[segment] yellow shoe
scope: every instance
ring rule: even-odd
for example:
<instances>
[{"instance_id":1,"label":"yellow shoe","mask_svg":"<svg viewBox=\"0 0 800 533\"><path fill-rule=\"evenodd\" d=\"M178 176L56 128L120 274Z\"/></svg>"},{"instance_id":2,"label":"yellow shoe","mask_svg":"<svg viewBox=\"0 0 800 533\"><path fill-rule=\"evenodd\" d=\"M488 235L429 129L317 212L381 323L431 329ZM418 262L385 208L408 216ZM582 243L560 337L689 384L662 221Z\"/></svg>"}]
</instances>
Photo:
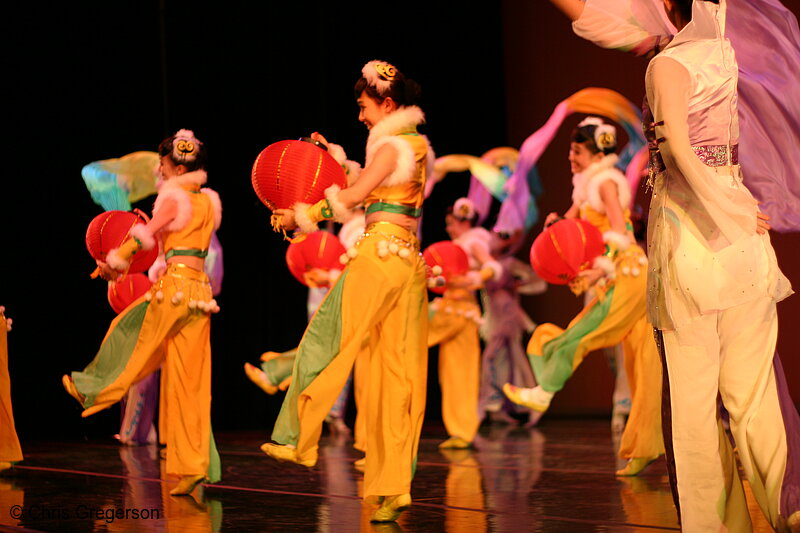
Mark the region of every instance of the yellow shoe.
<instances>
[{"instance_id":1,"label":"yellow shoe","mask_svg":"<svg viewBox=\"0 0 800 533\"><path fill-rule=\"evenodd\" d=\"M549 405L540 404L524 399L521 394L522 388L507 383L503 385L503 391L505 394L513 403L524 406L532 410L543 413L548 409Z\"/></svg>"},{"instance_id":2,"label":"yellow shoe","mask_svg":"<svg viewBox=\"0 0 800 533\"><path fill-rule=\"evenodd\" d=\"M83 406L85 400L85 396L80 393L77 389L72 378L68 375L62 375L62 384L68 394L76 400Z\"/></svg>"},{"instance_id":3,"label":"yellow shoe","mask_svg":"<svg viewBox=\"0 0 800 533\"><path fill-rule=\"evenodd\" d=\"M404 495L390 496L385 497L379 508L374 513L371 518L371 522L392 522L396 521L400 514L411 506L412 501L409 494L402 494Z\"/></svg>"},{"instance_id":4,"label":"yellow shoe","mask_svg":"<svg viewBox=\"0 0 800 533\"><path fill-rule=\"evenodd\" d=\"M278 391L278 387L270 383L265 373L260 369L249 363L244 363L244 370L247 377L256 385L269 395L273 395Z\"/></svg>"},{"instance_id":5,"label":"yellow shoe","mask_svg":"<svg viewBox=\"0 0 800 533\"><path fill-rule=\"evenodd\" d=\"M355 469L358 471L363 473L365 471L366 461L366 457L362 457L362 458L356 460L353 464Z\"/></svg>"},{"instance_id":6,"label":"yellow shoe","mask_svg":"<svg viewBox=\"0 0 800 533\"><path fill-rule=\"evenodd\" d=\"M199 484L205 480L205 475L194 475L192 476L182 476L176 487L170 491L170 495L175 496L189 495L197 486Z\"/></svg>"},{"instance_id":7,"label":"yellow shoe","mask_svg":"<svg viewBox=\"0 0 800 533\"><path fill-rule=\"evenodd\" d=\"M637 457L631 458L623 469L616 471L616 476L635 476L642 472L645 468L660 457L660 455L652 457Z\"/></svg>"},{"instance_id":8,"label":"yellow shoe","mask_svg":"<svg viewBox=\"0 0 800 533\"><path fill-rule=\"evenodd\" d=\"M289 462L310 468L316 466L316 459L299 460L297 457L297 452L295 448L286 445L282 445L271 443L265 443L260 448L265 454L280 462Z\"/></svg>"},{"instance_id":9,"label":"yellow shoe","mask_svg":"<svg viewBox=\"0 0 800 533\"><path fill-rule=\"evenodd\" d=\"M471 447L473 445L471 443L457 436L453 436L439 444L439 448L444 449L466 449Z\"/></svg>"}]
</instances>

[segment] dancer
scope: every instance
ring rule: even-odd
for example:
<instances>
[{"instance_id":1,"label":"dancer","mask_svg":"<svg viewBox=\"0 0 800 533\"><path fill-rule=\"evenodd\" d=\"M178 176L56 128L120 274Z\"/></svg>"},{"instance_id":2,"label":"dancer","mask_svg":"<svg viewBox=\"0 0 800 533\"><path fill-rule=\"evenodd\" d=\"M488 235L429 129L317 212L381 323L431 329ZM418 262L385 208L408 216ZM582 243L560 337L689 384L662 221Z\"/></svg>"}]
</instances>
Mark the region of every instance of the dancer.
<instances>
[{"instance_id":1,"label":"dancer","mask_svg":"<svg viewBox=\"0 0 800 533\"><path fill-rule=\"evenodd\" d=\"M13 464L23 459L22 453L14 422L11 400L10 381L8 365L7 332L11 330L12 321L4 315L5 307L0 305L0 472L11 468Z\"/></svg>"},{"instance_id":2,"label":"dancer","mask_svg":"<svg viewBox=\"0 0 800 533\"><path fill-rule=\"evenodd\" d=\"M425 116L416 104L420 87L387 62L371 61L362 70L363 77L356 82L355 93L360 109L359 119L370 129L366 153L366 166L354 183L344 189L329 187L325 199L312 206L297 203L292 210L275 210L276 219L287 231L298 227L308 233L331 212L341 221L349 209L363 202L366 207L366 228L344 271L312 319L299 346L292 380L271 438L279 444L265 443L261 449L273 458L309 466L316 465L321 426L349 374L363 343L368 341L368 375L365 394L367 435L364 497L381 503L371 518L375 521L393 521L411 504L410 489L425 406L427 352L426 348L427 326L426 268L416 238L426 176L433 155L426 138L416 131ZM328 144L321 135L314 134L316 140Z\"/></svg>"},{"instance_id":3,"label":"dancer","mask_svg":"<svg viewBox=\"0 0 800 533\"><path fill-rule=\"evenodd\" d=\"M216 481L219 477L219 460L211 433L210 412L211 392L210 313L218 311L207 276L202 270L213 230L218 229L221 219L221 207L217 193L202 186L208 177L205 171L206 149L190 130L182 130L164 140L159 147L164 182L155 203L153 217L148 224L134 227L130 239L107 255L107 263L99 263L104 279L115 279L128 268L130 257L140 250L162 245L168 266L149 292L133 303L114 320L95 358L83 372L74 372L62 380L67 392L79 401L85 409L82 416L86 417L109 407L122 399L132 384L146 377L162 365L162 385L167 405L167 473L181 477L171 495L188 495L202 480Z\"/></svg>"},{"instance_id":4,"label":"dancer","mask_svg":"<svg viewBox=\"0 0 800 533\"><path fill-rule=\"evenodd\" d=\"M616 129L597 117L589 117L580 123L572 135L569 158L573 179L573 202L565 217L584 219L599 229L606 244L606 254L595 259L593 267L583 271L571 284L573 291L579 294L593 286L596 295L564 330L552 324L542 324L535 330L528 347L528 352L538 385L530 390L507 384L503 389L511 400L544 414L554 394L560 390L586 355L592 351L623 343L626 371L630 381L632 401L630 418L621 438L620 457L629 459L628 465L617 475L636 475L664 452L660 418L661 369L656 348L646 316L646 259L643 251L634 240L629 210L631 192L625 177L616 167ZM546 220L547 225L558 219L558 213L551 213Z\"/></svg>"},{"instance_id":5,"label":"dancer","mask_svg":"<svg viewBox=\"0 0 800 533\"><path fill-rule=\"evenodd\" d=\"M481 322L481 311L474 291L489 279L498 279L502 272L502 267L490 255L490 233L485 229L476 225L478 215L472 200L460 197L448 211L446 217L446 230L453 242L463 249L469 259L469 286L448 286L443 296L434 300L431 304L432 313L428 336L428 347L439 345L439 379L442 396L442 416L449 438L440 444L441 448L467 448L471 446L481 421L478 405L480 384L481 353L478 327Z\"/></svg>"},{"instance_id":6,"label":"dancer","mask_svg":"<svg viewBox=\"0 0 800 533\"><path fill-rule=\"evenodd\" d=\"M654 189L648 233L651 262L649 313L658 333L669 381L668 412L672 423L664 425L675 458L671 474L682 526L688 531L745 530L752 528L732 447L721 426L716 402L718 394L730 416L730 427L741 463L759 506L774 528L800 530L800 504L796 466L788 468L798 454L788 448L798 440L797 414L786 395L780 361L774 353L777 334L776 302L792 294L789 283L780 270L768 237L769 224L744 183L738 161L739 129L737 87L739 72L734 52L726 36L728 2L669 0L664 2L668 18L679 31L672 40L651 35L630 18L626 24L618 24L617 42L638 43L669 42L647 67L646 89L653 120L650 129L653 151L651 175ZM597 29L606 21L620 22L614 13L622 6L596 2L585 13L580 3L562 2L583 37L612 48ZM779 34L786 29L763 17L781 10L767 1L754 3L751 15ZM750 3L732 4L731 19L751 8ZM767 157L742 146L756 170L759 158ZM763 92L775 87L771 80L754 80ZM748 102L748 114L760 105L756 100ZM761 188L761 194L777 189Z\"/></svg>"},{"instance_id":7,"label":"dancer","mask_svg":"<svg viewBox=\"0 0 800 533\"><path fill-rule=\"evenodd\" d=\"M548 285L534 273L530 266L513 256L511 252L522 237L522 231L517 231L514 235L493 233L490 245L492 256L502 267L502 275L496 280L487 281L483 293L484 323L480 331L486 342L481 359L481 381L478 410L480 417L486 412L493 423L517 424L517 420L507 413L508 406L519 407L507 401L502 391L503 385L508 382L519 383L527 387L536 386L530 364L523 348L523 332L532 332L536 326L520 305L520 294L532 295L544 292Z\"/></svg>"}]
</instances>

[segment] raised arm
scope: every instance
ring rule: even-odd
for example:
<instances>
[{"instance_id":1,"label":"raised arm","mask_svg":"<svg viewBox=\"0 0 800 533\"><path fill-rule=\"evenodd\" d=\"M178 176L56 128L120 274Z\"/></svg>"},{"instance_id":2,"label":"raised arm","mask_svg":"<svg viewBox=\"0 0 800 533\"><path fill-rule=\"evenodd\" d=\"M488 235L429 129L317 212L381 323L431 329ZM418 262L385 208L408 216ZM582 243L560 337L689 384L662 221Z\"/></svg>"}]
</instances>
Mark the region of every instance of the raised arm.
<instances>
[{"instance_id":1,"label":"raised arm","mask_svg":"<svg viewBox=\"0 0 800 533\"><path fill-rule=\"evenodd\" d=\"M583 11L585 4L584 0L550 0L553 5L559 9L573 22L579 19Z\"/></svg>"}]
</instances>

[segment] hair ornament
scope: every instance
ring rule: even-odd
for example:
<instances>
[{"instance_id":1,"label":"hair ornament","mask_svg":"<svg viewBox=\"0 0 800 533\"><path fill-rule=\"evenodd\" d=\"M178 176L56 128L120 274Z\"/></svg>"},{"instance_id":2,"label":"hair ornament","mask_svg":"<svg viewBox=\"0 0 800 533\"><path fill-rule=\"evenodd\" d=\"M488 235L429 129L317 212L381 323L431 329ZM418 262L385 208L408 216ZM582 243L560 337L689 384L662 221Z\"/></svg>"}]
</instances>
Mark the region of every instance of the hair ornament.
<instances>
[{"instance_id":1,"label":"hair ornament","mask_svg":"<svg viewBox=\"0 0 800 533\"><path fill-rule=\"evenodd\" d=\"M604 152L615 149L617 145L616 133L616 129L614 126L607 124L602 124L597 126L594 133L594 137L595 143L598 149Z\"/></svg>"},{"instance_id":2,"label":"hair ornament","mask_svg":"<svg viewBox=\"0 0 800 533\"><path fill-rule=\"evenodd\" d=\"M600 126L604 124L603 120L601 118L594 116L589 116L579 123L577 127L580 128L588 126Z\"/></svg>"},{"instance_id":3,"label":"hair ornament","mask_svg":"<svg viewBox=\"0 0 800 533\"><path fill-rule=\"evenodd\" d=\"M453 215L460 220L473 220L476 214L476 209L473 202L467 198L459 198L455 203L453 207Z\"/></svg>"},{"instance_id":4,"label":"hair ornament","mask_svg":"<svg viewBox=\"0 0 800 533\"><path fill-rule=\"evenodd\" d=\"M181 129L174 135L173 143L172 158L177 163L190 163L196 160L198 155L201 142L196 138L191 130Z\"/></svg>"},{"instance_id":5,"label":"hair ornament","mask_svg":"<svg viewBox=\"0 0 800 533\"><path fill-rule=\"evenodd\" d=\"M375 87L381 95L387 92L391 87L391 85L398 73L396 67L384 61L374 60L367 63L362 69L362 74L371 86Z\"/></svg>"}]
</instances>

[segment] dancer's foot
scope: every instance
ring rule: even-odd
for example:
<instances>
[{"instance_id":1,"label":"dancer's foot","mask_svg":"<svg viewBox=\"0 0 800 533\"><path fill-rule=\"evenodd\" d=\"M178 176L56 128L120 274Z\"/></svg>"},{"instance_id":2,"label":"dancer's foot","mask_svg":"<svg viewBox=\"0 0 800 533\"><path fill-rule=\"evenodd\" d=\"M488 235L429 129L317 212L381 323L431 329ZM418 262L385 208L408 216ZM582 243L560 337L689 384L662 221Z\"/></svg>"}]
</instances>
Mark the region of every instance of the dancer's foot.
<instances>
[{"instance_id":1,"label":"dancer's foot","mask_svg":"<svg viewBox=\"0 0 800 533\"><path fill-rule=\"evenodd\" d=\"M473 445L471 443L457 436L453 436L439 444L439 449L466 449L471 447Z\"/></svg>"},{"instance_id":2,"label":"dancer's foot","mask_svg":"<svg viewBox=\"0 0 800 533\"><path fill-rule=\"evenodd\" d=\"M529 415L529 420L523 425L527 429L537 427L539 422L544 414L544 411L530 410Z\"/></svg>"},{"instance_id":3,"label":"dancer's foot","mask_svg":"<svg viewBox=\"0 0 800 533\"><path fill-rule=\"evenodd\" d=\"M371 522L392 522L396 521L400 514L411 506L412 501L409 494L401 494L403 495L391 496L386 496L378 509L374 513L371 518Z\"/></svg>"},{"instance_id":4,"label":"dancer's foot","mask_svg":"<svg viewBox=\"0 0 800 533\"><path fill-rule=\"evenodd\" d=\"M501 409L497 411L489 411L489 418L492 424L511 425L518 425L518 421L507 413L507 412Z\"/></svg>"},{"instance_id":5,"label":"dancer's foot","mask_svg":"<svg viewBox=\"0 0 800 533\"><path fill-rule=\"evenodd\" d=\"M355 469L358 471L363 473L365 471L366 463L366 457L362 457L362 458L356 460L353 464Z\"/></svg>"},{"instance_id":6,"label":"dancer's foot","mask_svg":"<svg viewBox=\"0 0 800 533\"><path fill-rule=\"evenodd\" d=\"M0 472L2 472L11 468L12 466L12 462L0 461Z\"/></svg>"},{"instance_id":7,"label":"dancer's foot","mask_svg":"<svg viewBox=\"0 0 800 533\"><path fill-rule=\"evenodd\" d=\"M77 389L72 378L68 375L62 375L62 384L67 393L80 403L82 407L85 401L85 396L80 393Z\"/></svg>"},{"instance_id":8,"label":"dancer's foot","mask_svg":"<svg viewBox=\"0 0 800 533\"><path fill-rule=\"evenodd\" d=\"M299 460L297 456L297 449L291 446L269 443L265 443L260 448L265 454L280 462L289 462L310 468L316 466L316 459Z\"/></svg>"},{"instance_id":9,"label":"dancer's foot","mask_svg":"<svg viewBox=\"0 0 800 533\"><path fill-rule=\"evenodd\" d=\"M540 387L532 388L525 388L519 387L506 383L503 387L503 392L513 403L527 407L530 409L544 413L548 408L553 394L545 391Z\"/></svg>"},{"instance_id":10,"label":"dancer's foot","mask_svg":"<svg viewBox=\"0 0 800 533\"><path fill-rule=\"evenodd\" d=\"M624 468L617 471L616 475L621 477L626 476L635 476L642 472L645 468L660 457L660 455L649 457L635 457L630 459Z\"/></svg>"},{"instance_id":11,"label":"dancer's foot","mask_svg":"<svg viewBox=\"0 0 800 533\"><path fill-rule=\"evenodd\" d=\"M269 395L273 395L278 391L278 387L272 384L265 373L260 369L249 363L244 363L244 370L247 377L256 385Z\"/></svg>"},{"instance_id":12,"label":"dancer's foot","mask_svg":"<svg viewBox=\"0 0 800 533\"><path fill-rule=\"evenodd\" d=\"M189 495L197 486L199 484L205 480L205 475L190 475L188 476L182 476L177 486L170 491L170 495L175 496Z\"/></svg>"}]
</instances>

